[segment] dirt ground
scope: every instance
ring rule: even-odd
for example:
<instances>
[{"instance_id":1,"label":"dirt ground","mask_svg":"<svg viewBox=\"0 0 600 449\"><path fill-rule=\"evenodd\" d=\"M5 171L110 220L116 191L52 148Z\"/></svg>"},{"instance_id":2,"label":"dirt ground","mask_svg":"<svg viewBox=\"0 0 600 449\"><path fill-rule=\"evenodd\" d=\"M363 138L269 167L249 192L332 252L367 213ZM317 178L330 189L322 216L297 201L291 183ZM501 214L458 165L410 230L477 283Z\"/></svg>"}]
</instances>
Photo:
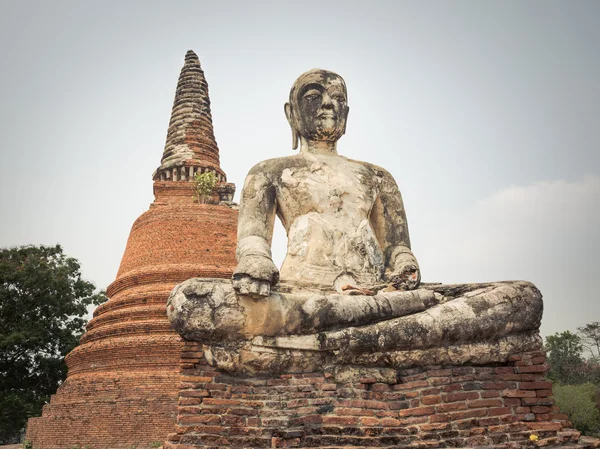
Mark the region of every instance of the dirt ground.
<instances>
[{"instance_id":1,"label":"dirt ground","mask_svg":"<svg viewBox=\"0 0 600 449\"><path fill-rule=\"evenodd\" d=\"M22 444L14 444L10 445L0 445L0 449L20 449L22 448Z\"/></svg>"}]
</instances>

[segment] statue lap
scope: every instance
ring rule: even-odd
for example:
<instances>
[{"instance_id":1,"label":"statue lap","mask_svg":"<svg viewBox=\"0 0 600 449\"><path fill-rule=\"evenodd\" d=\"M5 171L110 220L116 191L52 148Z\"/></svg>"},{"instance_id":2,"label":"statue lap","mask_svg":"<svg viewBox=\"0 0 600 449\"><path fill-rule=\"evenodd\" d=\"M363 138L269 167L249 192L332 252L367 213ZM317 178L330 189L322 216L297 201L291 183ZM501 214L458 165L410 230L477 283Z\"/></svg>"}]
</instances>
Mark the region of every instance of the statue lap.
<instances>
[{"instance_id":1,"label":"statue lap","mask_svg":"<svg viewBox=\"0 0 600 449\"><path fill-rule=\"evenodd\" d=\"M537 332L543 310L541 293L533 284L521 281L474 284L424 284L419 289L408 291L381 291L372 295L313 292L295 292L291 289L275 289L269 297L256 299L250 296L238 295L227 280L198 278L189 280L177 286L170 296L167 309L173 327L186 339L204 342L206 357L217 367L226 371L244 373L269 372L312 372L328 364L339 365L343 364L399 368L446 364L476 364L505 362L511 354L541 349L541 340Z\"/></svg>"}]
</instances>

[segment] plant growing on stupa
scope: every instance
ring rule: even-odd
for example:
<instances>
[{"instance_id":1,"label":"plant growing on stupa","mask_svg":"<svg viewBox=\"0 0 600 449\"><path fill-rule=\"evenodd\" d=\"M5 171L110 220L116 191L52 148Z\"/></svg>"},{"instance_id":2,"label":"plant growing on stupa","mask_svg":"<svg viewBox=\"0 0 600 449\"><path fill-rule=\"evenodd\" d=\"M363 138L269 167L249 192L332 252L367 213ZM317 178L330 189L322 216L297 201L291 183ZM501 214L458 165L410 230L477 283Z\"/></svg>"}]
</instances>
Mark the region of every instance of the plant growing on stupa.
<instances>
[{"instance_id":1,"label":"plant growing on stupa","mask_svg":"<svg viewBox=\"0 0 600 449\"><path fill-rule=\"evenodd\" d=\"M195 201L204 204L212 202L212 193L217 182L217 177L213 171L207 171L203 173L199 172L195 174L193 180L195 192Z\"/></svg>"}]
</instances>

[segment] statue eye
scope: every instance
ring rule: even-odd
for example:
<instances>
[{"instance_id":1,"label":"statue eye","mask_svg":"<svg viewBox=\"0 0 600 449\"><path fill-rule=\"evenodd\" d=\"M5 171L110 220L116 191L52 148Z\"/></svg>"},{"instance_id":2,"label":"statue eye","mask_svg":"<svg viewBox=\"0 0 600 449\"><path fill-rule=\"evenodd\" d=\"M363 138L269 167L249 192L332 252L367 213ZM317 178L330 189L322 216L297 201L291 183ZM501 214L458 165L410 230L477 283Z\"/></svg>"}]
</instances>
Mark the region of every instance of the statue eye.
<instances>
[{"instance_id":1,"label":"statue eye","mask_svg":"<svg viewBox=\"0 0 600 449\"><path fill-rule=\"evenodd\" d=\"M302 100L305 101L309 101L311 102L316 100L320 98L321 96L320 92L319 92L315 90L310 90L303 95Z\"/></svg>"}]
</instances>

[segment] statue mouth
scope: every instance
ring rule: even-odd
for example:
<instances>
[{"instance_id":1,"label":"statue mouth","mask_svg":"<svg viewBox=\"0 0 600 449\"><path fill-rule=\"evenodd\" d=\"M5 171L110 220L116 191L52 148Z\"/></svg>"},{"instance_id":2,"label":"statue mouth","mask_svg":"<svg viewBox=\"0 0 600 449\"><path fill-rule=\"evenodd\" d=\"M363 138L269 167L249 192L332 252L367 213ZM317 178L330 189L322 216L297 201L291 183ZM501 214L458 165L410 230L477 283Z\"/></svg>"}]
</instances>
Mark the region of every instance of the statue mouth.
<instances>
[{"instance_id":1,"label":"statue mouth","mask_svg":"<svg viewBox=\"0 0 600 449\"><path fill-rule=\"evenodd\" d=\"M337 115L335 113L325 112L324 112L317 115L317 118L326 118L337 119Z\"/></svg>"}]
</instances>

